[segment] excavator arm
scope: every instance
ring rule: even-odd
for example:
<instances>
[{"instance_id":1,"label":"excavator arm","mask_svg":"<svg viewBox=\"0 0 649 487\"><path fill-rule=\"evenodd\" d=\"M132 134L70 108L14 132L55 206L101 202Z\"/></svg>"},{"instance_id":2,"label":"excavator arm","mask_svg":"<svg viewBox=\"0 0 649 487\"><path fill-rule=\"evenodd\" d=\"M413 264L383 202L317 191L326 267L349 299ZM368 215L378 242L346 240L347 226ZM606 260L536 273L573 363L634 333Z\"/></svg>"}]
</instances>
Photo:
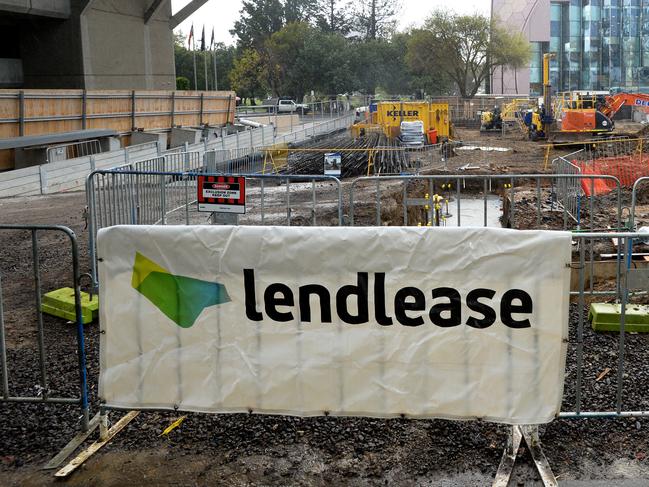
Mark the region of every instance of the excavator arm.
<instances>
[{"instance_id":1,"label":"excavator arm","mask_svg":"<svg viewBox=\"0 0 649 487\"><path fill-rule=\"evenodd\" d=\"M612 119L619 110L626 104L633 106L645 107L649 107L649 95L643 94L621 93L605 97L605 103L600 110L603 114Z\"/></svg>"}]
</instances>

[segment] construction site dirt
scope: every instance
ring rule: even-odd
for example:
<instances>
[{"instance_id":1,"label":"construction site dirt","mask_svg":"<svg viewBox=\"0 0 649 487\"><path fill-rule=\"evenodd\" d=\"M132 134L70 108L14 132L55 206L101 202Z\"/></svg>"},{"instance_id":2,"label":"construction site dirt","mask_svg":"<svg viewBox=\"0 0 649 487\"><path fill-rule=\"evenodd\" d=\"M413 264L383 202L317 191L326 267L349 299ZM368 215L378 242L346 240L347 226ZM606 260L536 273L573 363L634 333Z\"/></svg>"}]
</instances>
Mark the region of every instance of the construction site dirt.
<instances>
[{"instance_id":1,"label":"construction site dirt","mask_svg":"<svg viewBox=\"0 0 649 487\"><path fill-rule=\"evenodd\" d=\"M319 417L307 419L281 416L188 414L183 423L166 436L160 433L184 413L174 412L143 412L65 483L72 485L133 485L146 481L151 484L294 485L484 485L492 483L506 440L506 426L488 423L429 420ZM557 420L541 428L541 436L548 459L559 479L577 485L593 485L592 481L601 480L605 486L649 477L647 419L600 419L584 421ZM79 409L70 405L0 404L0 436L2 440L0 482L4 485L44 485L53 482L52 472L38 469L70 440L78 425ZM30 239L23 232L2 232L0 244L6 250L0 257L12 391L32 396L38 393L36 334ZM88 271L88 234L83 215L85 196L82 192L23 199L0 200L1 223L42 223L67 225L78 234L82 272ZM587 323L584 329L584 374L582 384L583 408L611 409L615 404L618 334L594 332ZM52 392L74 394L76 381L75 329L63 320L45 316L45 336ZM491 159L476 150L453 159L446 175L478 158L487 165L466 173L539 172L544 149L527 141L514 140L512 154ZM649 373L645 361L649 348L645 336L627 333L626 371L624 377L625 409L645 410L649 401ZM43 291L69 285L70 256L65 237L41 233L40 259ZM575 399L577 308L572 304L563 410L573 410ZM516 186L516 228L537 228L535 190L532 182ZM382 224L403 224L401 182L386 182L381 196ZM97 411L98 341L97 324L86 325L86 346L93 413ZM602 229L615 225L616 207L612 196L599 197L595 226ZM373 196L360 194L354 223L373 225L376 221ZM535 485L540 481L526 455L516 468L512 485ZM338 225L335 198L321 194L326 211L316 224ZM297 207L313 198L309 183L291 195L291 204ZM544 212L542 228L562 228L563 218ZM349 219L349 180L343 182L343 217ZM311 225L309 215L296 212L291 223ZM481 186L462 188L467 197L480 196ZM408 222L415 225L422 211L412 207ZM629 191L623 191L623 204L629 205ZM649 206L641 206L638 215L649 214ZM283 224L284 215L277 214L275 223ZM123 413L112 412L112 422ZM549 189L544 189L543 198L549 198ZM426 190L425 185L409 194Z\"/></svg>"}]
</instances>

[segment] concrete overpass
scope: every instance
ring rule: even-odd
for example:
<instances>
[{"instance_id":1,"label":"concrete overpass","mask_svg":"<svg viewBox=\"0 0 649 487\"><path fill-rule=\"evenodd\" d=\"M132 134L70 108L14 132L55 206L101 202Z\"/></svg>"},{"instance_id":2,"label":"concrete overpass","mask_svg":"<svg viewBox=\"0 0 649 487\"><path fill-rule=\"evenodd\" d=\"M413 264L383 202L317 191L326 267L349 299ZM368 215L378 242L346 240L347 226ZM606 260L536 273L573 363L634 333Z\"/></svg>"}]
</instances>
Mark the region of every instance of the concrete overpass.
<instances>
[{"instance_id":1,"label":"concrete overpass","mask_svg":"<svg viewBox=\"0 0 649 487\"><path fill-rule=\"evenodd\" d=\"M209 0L194 0L176 14L172 14L170 0L0 0L0 87L94 89L175 89L175 73L173 43L173 29Z\"/></svg>"}]
</instances>

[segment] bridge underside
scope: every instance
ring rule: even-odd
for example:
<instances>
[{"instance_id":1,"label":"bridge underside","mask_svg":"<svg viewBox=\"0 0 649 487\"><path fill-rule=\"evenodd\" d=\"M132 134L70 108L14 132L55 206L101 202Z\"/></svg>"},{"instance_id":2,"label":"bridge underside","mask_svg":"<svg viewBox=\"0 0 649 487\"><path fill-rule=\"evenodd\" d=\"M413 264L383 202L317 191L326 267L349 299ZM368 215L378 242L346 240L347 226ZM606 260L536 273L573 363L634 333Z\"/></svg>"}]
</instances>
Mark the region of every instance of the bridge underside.
<instances>
[{"instance_id":1,"label":"bridge underside","mask_svg":"<svg viewBox=\"0 0 649 487\"><path fill-rule=\"evenodd\" d=\"M0 0L0 88L20 87L24 88L117 89L175 89L175 74L173 40L173 27L204 4L208 0L195 0L173 16L169 0Z\"/></svg>"}]
</instances>

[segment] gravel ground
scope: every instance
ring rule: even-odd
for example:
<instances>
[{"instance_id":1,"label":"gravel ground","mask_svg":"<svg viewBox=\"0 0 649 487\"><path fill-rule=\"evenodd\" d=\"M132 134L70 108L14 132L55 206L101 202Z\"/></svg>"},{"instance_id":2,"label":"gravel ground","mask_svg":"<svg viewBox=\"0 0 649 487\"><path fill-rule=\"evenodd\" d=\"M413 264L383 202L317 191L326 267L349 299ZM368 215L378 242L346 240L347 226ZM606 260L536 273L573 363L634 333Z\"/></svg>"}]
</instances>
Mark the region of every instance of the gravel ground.
<instances>
[{"instance_id":1,"label":"gravel ground","mask_svg":"<svg viewBox=\"0 0 649 487\"><path fill-rule=\"evenodd\" d=\"M126 485L146 482L155 485L221 484L228 485L487 485L495 474L506 438L506 427L487 423L432 420L384 420L361 418L301 418L249 415L188 415L182 425L167 436L159 436L162 430L181 415L176 413L144 412L67 482L73 485ZM540 430L548 461L560 479L580 486L599 480L608 485L649 485L649 475L647 435L648 420L618 419L614 420L556 420ZM61 449L75 432L79 411L71 406L0 403L0 482L5 485L42 485L52 481L51 473L43 473L37 468ZM10 383L12 393L35 394L38 378L32 275L29 244L21 237L2 233L0 260L11 372ZM618 339L616 334L595 333L585 325L583 347L582 409L611 410L615 407ZM69 226L79 234L82 269L88 269L87 241L82 214L84 195L78 192L64 195L28 199L0 200L0 221L7 223L61 223ZM73 328L60 319L45 318L51 394L75 394L75 341ZM630 410L648 409L649 376L647 336L627 333L623 408ZM41 261L44 291L68 284L69 254L63 238L42 235ZM563 411L575 408L577 333L575 304L571 308L570 340ZM86 326L89 379L94 412L97 406L96 393L98 339L96 325ZM538 485L538 479L526 454L519 462L512 485Z\"/></svg>"}]
</instances>

